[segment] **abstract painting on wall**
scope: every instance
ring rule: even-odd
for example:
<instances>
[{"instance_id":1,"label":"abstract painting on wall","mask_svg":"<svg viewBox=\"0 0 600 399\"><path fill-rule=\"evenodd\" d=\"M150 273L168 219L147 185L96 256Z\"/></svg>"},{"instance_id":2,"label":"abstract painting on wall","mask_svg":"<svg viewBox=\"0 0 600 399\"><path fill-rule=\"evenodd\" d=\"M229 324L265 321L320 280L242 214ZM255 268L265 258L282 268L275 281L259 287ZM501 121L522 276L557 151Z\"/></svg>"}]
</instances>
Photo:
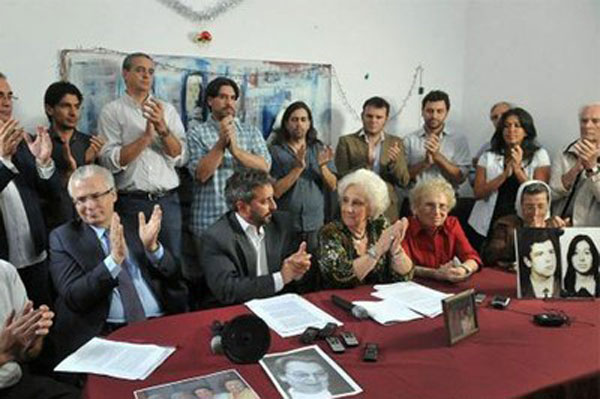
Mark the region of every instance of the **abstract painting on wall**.
<instances>
[{"instance_id":1,"label":"abstract painting on wall","mask_svg":"<svg viewBox=\"0 0 600 399\"><path fill-rule=\"evenodd\" d=\"M237 82L241 90L238 106L237 116L244 122L257 126L265 137L270 133L278 113L293 101L301 100L307 103L313 112L314 124L322 140L329 144L331 137L331 65L290 62L281 62L182 56L158 55L150 54L156 63L153 95L173 104L179 111L185 126L207 117L208 111L203 101L203 94L207 84L217 76L226 76ZM84 95L83 107L79 128L83 132L96 132L97 119L103 106L123 94L125 89L121 74L121 65L126 53L103 49L61 50L61 78L77 85Z\"/></svg>"}]
</instances>

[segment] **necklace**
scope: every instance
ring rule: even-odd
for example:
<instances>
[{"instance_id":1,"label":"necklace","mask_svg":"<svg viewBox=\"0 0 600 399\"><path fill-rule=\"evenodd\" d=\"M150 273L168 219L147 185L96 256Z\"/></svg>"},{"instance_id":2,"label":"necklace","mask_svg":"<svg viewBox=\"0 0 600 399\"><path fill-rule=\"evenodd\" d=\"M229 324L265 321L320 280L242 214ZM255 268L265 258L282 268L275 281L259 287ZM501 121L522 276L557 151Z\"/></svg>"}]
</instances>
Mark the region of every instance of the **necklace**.
<instances>
[{"instance_id":1,"label":"necklace","mask_svg":"<svg viewBox=\"0 0 600 399\"><path fill-rule=\"evenodd\" d=\"M359 241L363 240L366 236L366 230L361 234L363 235L358 236L352 232L351 231L352 237L352 239L355 241Z\"/></svg>"}]
</instances>

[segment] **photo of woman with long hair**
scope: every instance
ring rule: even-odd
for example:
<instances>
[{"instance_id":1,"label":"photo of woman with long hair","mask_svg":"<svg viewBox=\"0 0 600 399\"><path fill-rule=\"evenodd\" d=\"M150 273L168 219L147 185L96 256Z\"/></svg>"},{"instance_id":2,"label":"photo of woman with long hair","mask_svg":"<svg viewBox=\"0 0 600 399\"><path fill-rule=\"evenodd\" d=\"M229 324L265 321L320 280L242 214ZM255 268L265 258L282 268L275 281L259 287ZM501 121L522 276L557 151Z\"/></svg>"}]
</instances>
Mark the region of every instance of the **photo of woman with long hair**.
<instances>
[{"instance_id":1,"label":"photo of woman with long hair","mask_svg":"<svg viewBox=\"0 0 600 399\"><path fill-rule=\"evenodd\" d=\"M564 289L563 296L570 297L600 297L600 274L599 270L600 256L598 251L592 239L588 235L578 234L570 242L567 252L566 259L567 269L564 277L563 284Z\"/></svg>"}]
</instances>

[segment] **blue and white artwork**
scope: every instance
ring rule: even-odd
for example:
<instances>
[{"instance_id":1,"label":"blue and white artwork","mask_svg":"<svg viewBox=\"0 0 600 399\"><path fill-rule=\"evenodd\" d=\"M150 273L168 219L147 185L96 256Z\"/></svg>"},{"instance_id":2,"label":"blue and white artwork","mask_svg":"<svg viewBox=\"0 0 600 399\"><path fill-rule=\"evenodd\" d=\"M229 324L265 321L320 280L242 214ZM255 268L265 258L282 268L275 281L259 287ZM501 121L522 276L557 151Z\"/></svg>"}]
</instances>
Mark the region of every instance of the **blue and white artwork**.
<instances>
[{"instance_id":1,"label":"blue and white artwork","mask_svg":"<svg viewBox=\"0 0 600 399\"><path fill-rule=\"evenodd\" d=\"M191 123L204 120L208 114L203 97L204 90L209 82L217 76L226 76L237 82L241 90L238 106L237 116L244 122L253 124L261 130L266 138L271 131L276 117L291 102L299 100L306 102L313 111L314 124L322 141L331 142L331 65L288 62L279 62L149 54L156 64L153 94L157 97L173 104L178 110L186 127ZM100 49L78 50L61 50L61 78L77 85L84 95L83 107L79 128L83 132L96 133L97 118L103 106L124 93L125 87L121 75L121 65L126 53Z\"/></svg>"}]
</instances>

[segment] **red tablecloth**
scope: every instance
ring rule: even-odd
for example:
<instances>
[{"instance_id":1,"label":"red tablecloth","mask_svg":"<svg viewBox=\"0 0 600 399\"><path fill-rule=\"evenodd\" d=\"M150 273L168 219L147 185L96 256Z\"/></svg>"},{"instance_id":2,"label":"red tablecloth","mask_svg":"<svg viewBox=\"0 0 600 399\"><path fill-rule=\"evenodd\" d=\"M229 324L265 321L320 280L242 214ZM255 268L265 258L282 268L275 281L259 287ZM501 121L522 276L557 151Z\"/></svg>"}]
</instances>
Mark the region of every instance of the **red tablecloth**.
<instances>
[{"instance_id":1,"label":"red tablecloth","mask_svg":"<svg viewBox=\"0 0 600 399\"><path fill-rule=\"evenodd\" d=\"M362 345L339 355L332 354L324 341L318 344L354 378L364 391L360 398L394 399L403 398L506 398L523 396L541 389L600 375L600 301L562 301L516 300L516 275L486 268L465 283L454 285L437 283L428 285L445 292L457 292L473 287L489 296L478 310L480 332L451 347L447 347L443 316L432 319L423 319L384 327L372 321L358 321L332 304L330 298L332 292L349 300L369 299L373 287L366 286L351 290L325 291L308 295L308 299L343 322L343 328L354 332L361 342L378 342L380 351L378 363L362 363ZM84 395L90 399L109 399L131 398L137 389L232 368L236 368L263 399L281 398L259 365L235 365L222 356L213 355L209 350L210 326L213 320L226 321L237 315L250 312L245 306L235 306L156 319L123 328L110 335L116 340L177 346L178 350L145 381L128 381L99 376L89 376ZM548 309L561 309L574 319L570 326L558 328L544 328L533 325L530 314L541 312ZM283 339L271 331L272 342L270 352L284 351L301 346L297 337ZM497 294L514 297L507 310L497 310L487 306L491 296Z\"/></svg>"}]
</instances>

